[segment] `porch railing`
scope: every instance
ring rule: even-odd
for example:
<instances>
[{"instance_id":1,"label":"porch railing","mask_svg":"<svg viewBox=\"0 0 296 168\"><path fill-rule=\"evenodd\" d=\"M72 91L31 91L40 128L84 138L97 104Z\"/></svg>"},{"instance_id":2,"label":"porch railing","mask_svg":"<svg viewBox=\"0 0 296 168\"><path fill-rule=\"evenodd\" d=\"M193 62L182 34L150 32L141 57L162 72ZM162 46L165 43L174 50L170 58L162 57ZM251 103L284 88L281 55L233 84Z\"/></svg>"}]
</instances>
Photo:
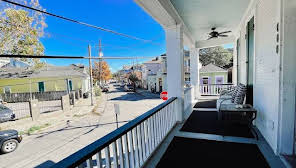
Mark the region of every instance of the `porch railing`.
<instances>
[{"instance_id":1,"label":"porch railing","mask_svg":"<svg viewBox=\"0 0 296 168\"><path fill-rule=\"evenodd\" d=\"M176 125L176 114L177 98L170 98L169 100L161 104L110 133L98 140L80 150L59 162L53 166L54 168L83 167L91 168L96 167L100 168L104 167L108 168L115 167L130 167L134 168L143 166L150 157L154 151L170 131Z\"/></svg>"},{"instance_id":2,"label":"porch railing","mask_svg":"<svg viewBox=\"0 0 296 168\"><path fill-rule=\"evenodd\" d=\"M219 95L222 90L228 90L233 89L231 88L235 85L231 84L210 84L206 85L200 85L200 93L202 96L205 95Z\"/></svg>"}]
</instances>

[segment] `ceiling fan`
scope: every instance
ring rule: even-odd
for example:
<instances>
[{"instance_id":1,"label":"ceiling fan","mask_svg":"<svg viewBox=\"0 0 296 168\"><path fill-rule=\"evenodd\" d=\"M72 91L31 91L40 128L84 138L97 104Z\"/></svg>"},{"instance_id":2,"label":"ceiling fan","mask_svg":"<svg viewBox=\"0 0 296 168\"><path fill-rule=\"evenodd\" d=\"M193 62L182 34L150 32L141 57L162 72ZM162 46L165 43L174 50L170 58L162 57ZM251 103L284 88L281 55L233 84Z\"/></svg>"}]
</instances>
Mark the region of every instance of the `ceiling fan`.
<instances>
[{"instance_id":1,"label":"ceiling fan","mask_svg":"<svg viewBox=\"0 0 296 168\"><path fill-rule=\"evenodd\" d=\"M227 33L230 33L232 31L228 31L220 32L220 33L214 30L216 30L216 27L213 27L211 30L213 31L209 33L209 38L207 40L214 38L223 37L227 37L229 36L225 34Z\"/></svg>"}]
</instances>

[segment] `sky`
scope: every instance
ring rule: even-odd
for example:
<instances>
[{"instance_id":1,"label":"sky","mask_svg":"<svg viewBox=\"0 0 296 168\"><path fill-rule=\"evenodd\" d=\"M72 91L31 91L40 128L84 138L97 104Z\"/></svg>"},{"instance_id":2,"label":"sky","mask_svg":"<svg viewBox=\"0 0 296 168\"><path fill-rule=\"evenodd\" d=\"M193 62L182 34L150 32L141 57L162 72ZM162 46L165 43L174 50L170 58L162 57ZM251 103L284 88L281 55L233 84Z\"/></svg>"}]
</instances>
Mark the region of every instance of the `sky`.
<instances>
[{"instance_id":1,"label":"sky","mask_svg":"<svg viewBox=\"0 0 296 168\"><path fill-rule=\"evenodd\" d=\"M45 36L41 40L41 41L45 47L45 55L87 56L88 56L88 46L90 43L92 50L92 57L98 57L98 47L99 39L101 39L103 53L105 57L110 57L114 56L119 57L144 56L158 56L165 53L165 36L162 27L156 22L131 0L77 0L73 1L67 0L39 0L40 4L48 12L84 22L94 25L114 30L118 32L149 40L153 40L156 44L147 43L123 37L99 30L59 19L51 16L46 16L46 22L48 26L45 30ZM113 72L120 69L123 64L127 64L140 63L148 59L126 60L107 60ZM88 60L62 60L46 59L45 61L50 64L59 65L68 65L72 63L80 63L88 65Z\"/></svg>"},{"instance_id":2,"label":"sky","mask_svg":"<svg viewBox=\"0 0 296 168\"><path fill-rule=\"evenodd\" d=\"M132 0L76 0L72 1L68 0L39 0L40 5L48 12L83 22L109 29L122 33L148 40L152 40L154 44L127 38L92 28L81 25L50 16L47 16L45 21L48 27L45 30L45 35L40 39L45 48L45 55L76 56L88 56L88 45L91 45L91 53L92 57L98 57L98 44L100 39L102 43L102 50L105 57L145 57L158 56L166 52L165 41L165 34L163 28L146 13ZM150 59L134 59L106 60L111 68L111 71L114 72L122 68L123 65L130 65L143 62ZM81 64L88 65L88 60L60 59L43 59L46 63L61 66L72 64ZM229 48L234 47L231 45L225 45L224 48Z\"/></svg>"}]
</instances>

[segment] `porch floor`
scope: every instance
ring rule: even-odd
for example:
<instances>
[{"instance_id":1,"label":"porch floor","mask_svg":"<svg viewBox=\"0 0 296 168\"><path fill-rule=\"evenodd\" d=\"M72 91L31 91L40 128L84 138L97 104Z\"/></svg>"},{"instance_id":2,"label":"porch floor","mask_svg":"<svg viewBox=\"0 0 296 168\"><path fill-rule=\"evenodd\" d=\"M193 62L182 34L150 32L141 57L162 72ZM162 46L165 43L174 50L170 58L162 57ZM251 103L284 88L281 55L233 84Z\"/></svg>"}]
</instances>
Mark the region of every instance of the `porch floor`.
<instances>
[{"instance_id":1,"label":"porch floor","mask_svg":"<svg viewBox=\"0 0 296 168\"><path fill-rule=\"evenodd\" d=\"M218 119L218 112L216 111L202 111L194 110L183 126L181 130L182 131L187 132L202 133L220 135L232 136L250 138L254 138L254 136L248 126L244 124L245 125L235 123L231 123L223 122L222 121Z\"/></svg>"},{"instance_id":2,"label":"porch floor","mask_svg":"<svg viewBox=\"0 0 296 168\"><path fill-rule=\"evenodd\" d=\"M256 144L251 144L228 142L219 141L200 139L196 139L180 137L175 137L170 144L164 155L161 159L157 166L158 168L167 167L193 167L193 165L197 165L200 167L263 167L269 167L267 162L263 155L260 151Z\"/></svg>"},{"instance_id":3,"label":"porch floor","mask_svg":"<svg viewBox=\"0 0 296 168\"><path fill-rule=\"evenodd\" d=\"M258 129L255 129L259 136L259 140L249 137L253 137L247 127L241 132L233 134L233 131L223 136L212 130L219 130L219 124L213 124L213 111L206 110L202 112L194 110L185 122L177 124L175 127L164 140L152 156L146 163L144 167L213 167L275 167L279 168L285 166L279 157L274 154L273 151L259 131ZM210 114L208 117L206 113ZM200 115L205 115L201 117Z\"/></svg>"}]
</instances>

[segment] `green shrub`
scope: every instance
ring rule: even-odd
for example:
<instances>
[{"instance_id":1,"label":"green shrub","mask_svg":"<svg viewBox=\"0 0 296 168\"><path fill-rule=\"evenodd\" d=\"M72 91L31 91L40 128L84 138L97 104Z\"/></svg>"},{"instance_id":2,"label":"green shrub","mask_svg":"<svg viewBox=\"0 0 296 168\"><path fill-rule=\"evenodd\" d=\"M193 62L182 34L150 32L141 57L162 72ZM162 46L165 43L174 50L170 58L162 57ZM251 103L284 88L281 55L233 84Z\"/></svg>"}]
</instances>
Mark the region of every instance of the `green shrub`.
<instances>
[{"instance_id":1,"label":"green shrub","mask_svg":"<svg viewBox=\"0 0 296 168\"><path fill-rule=\"evenodd\" d=\"M96 86L95 88L94 86L94 90L95 96L100 96L102 92L99 86Z\"/></svg>"}]
</instances>

